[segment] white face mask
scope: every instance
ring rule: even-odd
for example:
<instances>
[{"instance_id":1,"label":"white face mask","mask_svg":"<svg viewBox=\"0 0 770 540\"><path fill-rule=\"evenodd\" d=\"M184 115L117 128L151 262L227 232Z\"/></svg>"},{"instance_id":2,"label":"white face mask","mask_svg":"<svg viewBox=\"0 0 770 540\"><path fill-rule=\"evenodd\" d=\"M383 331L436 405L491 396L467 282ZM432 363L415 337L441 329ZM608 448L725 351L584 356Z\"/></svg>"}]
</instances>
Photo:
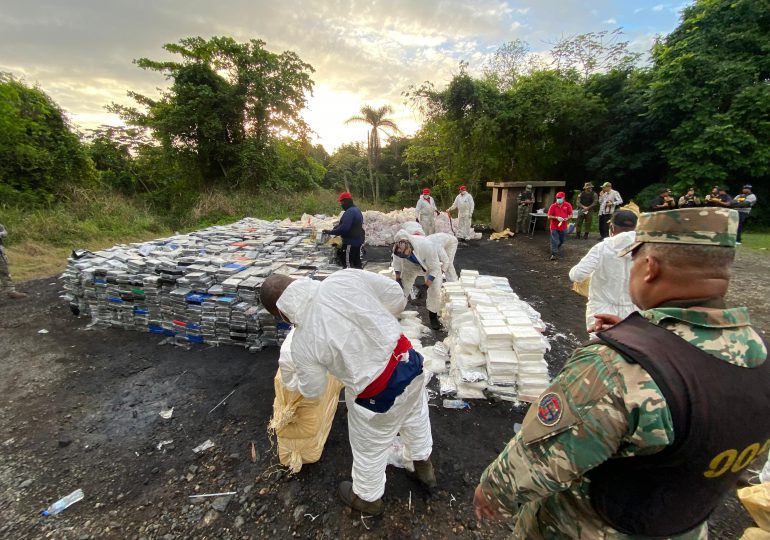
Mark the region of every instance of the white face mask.
<instances>
[{"instance_id":1,"label":"white face mask","mask_svg":"<svg viewBox=\"0 0 770 540\"><path fill-rule=\"evenodd\" d=\"M564 202L564 198L560 198L556 199L556 200L558 204L562 204Z\"/></svg>"},{"instance_id":2,"label":"white face mask","mask_svg":"<svg viewBox=\"0 0 770 540\"><path fill-rule=\"evenodd\" d=\"M430 196L428 195L423 195L423 197L425 200L429 200L430 198Z\"/></svg>"}]
</instances>

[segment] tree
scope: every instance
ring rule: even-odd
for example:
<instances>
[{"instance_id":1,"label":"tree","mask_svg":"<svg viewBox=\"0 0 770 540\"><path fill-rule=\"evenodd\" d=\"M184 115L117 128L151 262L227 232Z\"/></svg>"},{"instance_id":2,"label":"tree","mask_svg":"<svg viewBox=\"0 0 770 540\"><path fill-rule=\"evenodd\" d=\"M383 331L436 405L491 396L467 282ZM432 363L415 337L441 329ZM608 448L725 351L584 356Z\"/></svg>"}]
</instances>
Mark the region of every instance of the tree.
<instances>
[{"instance_id":1,"label":"tree","mask_svg":"<svg viewBox=\"0 0 770 540\"><path fill-rule=\"evenodd\" d=\"M373 172L380 158L381 145L379 132L382 130L386 135L389 130L392 133L400 133L400 130L393 120L385 117L389 114L392 114L393 111L390 105L384 105L378 108L375 108L369 105L364 105L361 109L361 115L349 118L346 123L360 122L368 124L371 128L367 135L367 154L370 182L374 189L374 201L379 203L380 197L380 186L379 177L375 178Z\"/></svg>"},{"instance_id":2,"label":"tree","mask_svg":"<svg viewBox=\"0 0 770 540\"><path fill-rule=\"evenodd\" d=\"M541 67L537 58L531 54L530 45L525 41L517 39L506 43L499 47L487 62L483 69L484 77L491 81L502 91L510 90L519 77Z\"/></svg>"},{"instance_id":3,"label":"tree","mask_svg":"<svg viewBox=\"0 0 770 540\"><path fill-rule=\"evenodd\" d=\"M92 162L78 136L73 131L60 107L40 89L30 87L8 74L0 73L0 199L5 203L17 203L27 205L52 202L72 187L92 187L96 185L97 175Z\"/></svg>"},{"instance_id":4,"label":"tree","mask_svg":"<svg viewBox=\"0 0 770 540\"><path fill-rule=\"evenodd\" d=\"M346 191L357 194L362 198L367 197L367 165L368 161L365 150L360 143L343 144L330 156L327 175L324 180L324 185L337 191ZM374 194L372 190L370 199L374 200Z\"/></svg>"},{"instance_id":5,"label":"tree","mask_svg":"<svg viewBox=\"0 0 770 540\"><path fill-rule=\"evenodd\" d=\"M198 37L182 39L178 44L165 44L164 49L181 57L181 61L158 61L142 58L134 61L139 67L163 73L172 81L171 87L155 99L133 92L128 92L142 109L112 104L111 109L119 113L128 124L149 129L168 152L192 152L196 157L199 175L206 181L227 181L228 185L237 186L243 183L257 184L269 181L276 153L272 148L273 143L286 136L293 137L303 142L308 138L308 127L300 114L313 85L310 75L314 69L289 50L280 54L269 52L261 39L240 43L228 37L215 37L208 40Z\"/></svg>"},{"instance_id":6,"label":"tree","mask_svg":"<svg viewBox=\"0 0 770 540\"><path fill-rule=\"evenodd\" d=\"M585 80L592 74L606 72L615 69L623 69L633 66L639 59L641 55L630 51L628 47L629 42L621 40L623 33L621 27L610 31L591 32L572 36L564 37L555 42L550 52L553 59L553 67L558 71L563 72L574 70Z\"/></svg>"},{"instance_id":7,"label":"tree","mask_svg":"<svg viewBox=\"0 0 770 540\"><path fill-rule=\"evenodd\" d=\"M653 74L649 89L649 116L660 125L663 132L657 144L670 166L670 179L683 185L693 184L703 187L717 183L731 183L736 190L742 183L751 182L762 196L770 193L767 188L770 175L770 57L770 0L699 0L683 10L681 25L653 47Z\"/></svg>"}]
</instances>

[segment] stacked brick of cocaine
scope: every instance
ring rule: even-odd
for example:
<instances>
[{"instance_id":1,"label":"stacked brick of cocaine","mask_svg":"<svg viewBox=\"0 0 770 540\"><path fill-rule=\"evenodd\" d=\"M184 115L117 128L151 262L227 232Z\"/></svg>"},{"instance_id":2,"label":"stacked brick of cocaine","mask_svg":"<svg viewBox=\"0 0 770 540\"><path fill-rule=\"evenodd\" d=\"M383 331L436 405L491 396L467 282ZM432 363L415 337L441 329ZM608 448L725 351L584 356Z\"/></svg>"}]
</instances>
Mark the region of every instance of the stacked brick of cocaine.
<instances>
[{"instance_id":1,"label":"stacked brick of cocaine","mask_svg":"<svg viewBox=\"0 0 770 540\"><path fill-rule=\"evenodd\" d=\"M272 273L322 279L340 268L333 263L332 248L318 245L314 231L289 222L270 222L247 218L229 225L216 226L190 233L138 244L120 245L94 253L74 251L63 274L65 297L74 312L91 317L96 324L161 334L178 342L242 345L254 351L281 343L289 328L277 322L260 304L259 292L263 280Z\"/></svg>"}]
</instances>

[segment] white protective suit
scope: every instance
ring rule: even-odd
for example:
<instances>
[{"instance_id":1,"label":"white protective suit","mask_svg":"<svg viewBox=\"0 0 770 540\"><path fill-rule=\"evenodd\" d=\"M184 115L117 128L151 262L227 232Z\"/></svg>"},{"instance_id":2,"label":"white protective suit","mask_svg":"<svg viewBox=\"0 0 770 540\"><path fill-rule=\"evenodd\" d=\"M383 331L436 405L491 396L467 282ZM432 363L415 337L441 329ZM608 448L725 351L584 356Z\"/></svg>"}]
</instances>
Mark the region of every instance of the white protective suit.
<instances>
[{"instance_id":1,"label":"white protective suit","mask_svg":"<svg viewBox=\"0 0 770 540\"><path fill-rule=\"evenodd\" d=\"M454 259L457 251L458 241L456 237L450 234L444 233L435 233L426 237L438 246L439 250L438 254L442 269L448 282L458 281L458 277L454 265ZM413 235L420 236L426 236L424 231L420 224L416 222L406 222L401 225L401 229ZM394 259L401 259L394 256Z\"/></svg>"},{"instance_id":2,"label":"white protective suit","mask_svg":"<svg viewBox=\"0 0 770 540\"><path fill-rule=\"evenodd\" d=\"M597 313L607 313L616 315L623 318L638 309L632 302L629 291L629 277L632 261L630 253L623 257L617 257L619 252L634 243L636 236L635 231L627 231L607 238L592 247L590 251L569 272L570 281L579 282L591 277L588 301L586 311L586 328L590 327L594 321L593 315Z\"/></svg>"},{"instance_id":3,"label":"white protective suit","mask_svg":"<svg viewBox=\"0 0 770 540\"><path fill-rule=\"evenodd\" d=\"M456 209L458 210L458 224L456 230L456 236L461 239L470 239L472 234L471 221L472 215L475 207L473 197L466 191L458 193L453 204L449 209L450 212Z\"/></svg>"},{"instance_id":4,"label":"white protective suit","mask_svg":"<svg viewBox=\"0 0 770 540\"><path fill-rule=\"evenodd\" d=\"M375 413L355 403L356 398L385 368L402 332L397 317L407 304L404 293L394 281L378 274L355 269L346 269L334 273L322 282L302 278L289 285L277 302L277 308L293 322L295 328L291 343L291 353L300 393L311 399L319 397L325 388L328 372L344 384L348 416L349 438L353 455L353 492L365 501L375 501L384 494L386 465L392 444L399 433L405 446L404 457L410 460L426 460L431 454L432 442L424 374L418 375L396 399L392 407L384 413Z\"/></svg>"},{"instance_id":5,"label":"white protective suit","mask_svg":"<svg viewBox=\"0 0 770 540\"><path fill-rule=\"evenodd\" d=\"M454 260L458 245L458 241L456 237L447 233L435 233L428 236L428 240L439 246L439 257L444 274L445 273L447 282L453 282L459 280L454 265Z\"/></svg>"},{"instance_id":6,"label":"white protective suit","mask_svg":"<svg viewBox=\"0 0 770 540\"><path fill-rule=\"evenodd\" d=\"M414 262L393 255L392 265L394 269L400 276L404 293L409 294L417 277L431 275L434 279L428 289L426 304L427 310L437 314L440 307L440 292L442 281L442 266L439 253L440 247L426 237L410 234L404 230L399 230L395 236L395 241L408 240L413 248L413 254L419 263Z\"/></svg>"},{"instance_id":7,"label":"white protective suit","mask_svg":"<svg viewBox=\"0 0 770 540\"><path fill-rule=\"evenodd\" d=\"M435 233L435 218L437 210L434 199L429 196L426 200L424 196L420 196L416 205L416 213L420 224L427 236Z\"/></svg>"}]
</instances>

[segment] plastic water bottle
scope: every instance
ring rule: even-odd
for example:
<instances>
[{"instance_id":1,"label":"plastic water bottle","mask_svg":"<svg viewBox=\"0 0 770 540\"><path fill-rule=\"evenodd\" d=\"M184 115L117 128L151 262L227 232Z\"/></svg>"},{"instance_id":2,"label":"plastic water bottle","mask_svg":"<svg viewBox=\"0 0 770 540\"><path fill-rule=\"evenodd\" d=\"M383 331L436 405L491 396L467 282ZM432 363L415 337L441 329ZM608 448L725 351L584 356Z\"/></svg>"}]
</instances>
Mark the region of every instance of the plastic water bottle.
<instances>
[{"instance_id":1,"label":"plastic water bottle","mask_svg":"<svg viewBox=\"0 0 770 540\"><path fill-rule=\"evenodd\" d=\"M463 400L453 399L455 400L447 399L443 399L443 407L451 409L470 409L470 404Z\"/></svg>"},{"instance_id":2,"label":"plastic water bottle","mask_svg":"<svg viewBox=\"0 0 770 540\"><path fill-rule=\"evenodd\" d=\"M47 509L42 511L41 514L45 517L57 514L61 512L73 504L83 499L84 495L82 489L77 489L68 495L51 504Z\"/></svg>"}]
</instances>

